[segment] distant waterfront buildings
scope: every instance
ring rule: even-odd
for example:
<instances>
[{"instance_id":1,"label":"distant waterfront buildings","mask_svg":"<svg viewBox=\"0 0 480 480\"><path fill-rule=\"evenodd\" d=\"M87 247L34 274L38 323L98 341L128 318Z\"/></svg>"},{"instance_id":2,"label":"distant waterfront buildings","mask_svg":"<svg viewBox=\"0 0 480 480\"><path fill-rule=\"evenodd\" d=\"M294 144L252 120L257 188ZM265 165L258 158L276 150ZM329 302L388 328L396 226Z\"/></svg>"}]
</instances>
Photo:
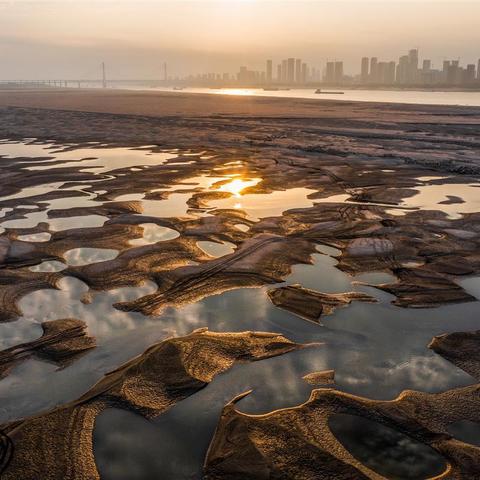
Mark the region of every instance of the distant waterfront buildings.
<instances>
[{"instance_id":1,"label":"distant waterfront buildings","mask_svg":"<svg viewBox=\"0 0 480 480\"><path fill-rule=\"evenodd\" d=\"M241 66L237 74L223 73L209 73L177 78L168 77L170 81L203 86L264 86L268 87L321 86L352 86L376 88L381 87L393 87L404 88L408 87L437 88L447 87L464 88L480 88L480 61L463 66L458 59L444 60L439 69L435 68L433 62L429 59L420 60L418 49L410 49L408 53L399 57L398 61L380 59L376 57L361 57L360 72L355 75L345 75L344 64L343 60L328 60L324 62L319 62L318 66L310 65L300 58L288 57L276 63L271 59L266 60L264 70L255 70L245 66Z\"/></svg>"}]
</instances>

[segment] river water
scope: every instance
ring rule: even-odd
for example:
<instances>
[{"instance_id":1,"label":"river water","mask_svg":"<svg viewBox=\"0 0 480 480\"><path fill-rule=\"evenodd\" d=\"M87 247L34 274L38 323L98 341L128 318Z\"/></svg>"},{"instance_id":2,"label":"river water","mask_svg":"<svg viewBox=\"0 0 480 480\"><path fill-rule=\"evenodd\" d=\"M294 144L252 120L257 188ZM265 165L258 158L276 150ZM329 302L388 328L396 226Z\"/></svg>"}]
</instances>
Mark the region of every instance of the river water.
<instances>
[{"instance_id":1,"label":"river water","mask_svg":"<svg viewBox=\"0 0 480 480\"><path fill-rule=\"evenodd\" d=\"M135 90L166 91L178 93L194 93L243 96L292 98L326 100L372 102L402 103L413 104L444 105L480 106L480 92L462 91L439 91L417 90L374 90L331 88L324 88L324 92L333 91L343 91L343 94L315 94L315 88L305 89L295 89L272 91L256 88L200 88L188 87L178 91L172 88L125 85L120 84L116 87Z\"/></svg>"}]
</instances>

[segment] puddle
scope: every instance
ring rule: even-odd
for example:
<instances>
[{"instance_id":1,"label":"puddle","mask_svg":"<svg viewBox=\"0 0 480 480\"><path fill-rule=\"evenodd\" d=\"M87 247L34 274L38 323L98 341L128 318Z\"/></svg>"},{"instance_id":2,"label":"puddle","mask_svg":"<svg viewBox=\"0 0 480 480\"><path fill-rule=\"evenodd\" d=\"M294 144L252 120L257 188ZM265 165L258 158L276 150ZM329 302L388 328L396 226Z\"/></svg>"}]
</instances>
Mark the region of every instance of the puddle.
<instances>
[{"instance_id":1,"label":"puddle","mask_svg":"<svg viewBox=\"0 0 480 480\"><path fill-rule=\"evenodd\" d=\"M139 224L143 229L143 237L129 241L130 245L135 246L140 246L153 244L161 241L165 241L174 239L179 237L180 235L177 231L169 228L160 226L156 224L149 223L147 224Z\"/></svg>"},{"instance_id":2,"label":"puddle","mask_svg":"<svg viewBox=\"0 0 480 480\"><path fill-rule=\"evenodd\" d=\"M334 435L355 458L374 471L392 480L420 480L432 478L443 473L447 469L447 465L443 457L430 447L415 440L395 430L377 422L356 415L336 414L329 419L329 427Z\"/></svg>"},{"instance_id":3,"label":"puddle","mask_svg":"<svg viewBox=\"0 0 480 480\"><path fill-rule=\"evenodd\" d=\"M22 189L18 192L14 194L9 195L0 197L0 201L5 201L13 199L20 199L25 200L32 197L43 195L50 192L57 190L62 186L63 186L65 182L58 182L54 183L50 183L42 184L32 187L27 187Z\"/></svg>"},{"instance_id":4,"label":"puddle","mask_svg":"<svg viewBox=\"0 0 480 480\"><path fill-rule=\"evenodd\" d=\"M41 144L22 142L14 142L6 141L4 142L0 142L0 156L5 158L28 157L48 157L52 156L52 152L56 148L51 144Z\"/></svg>"},{"instance_id":5,"label":"puddle","mask_svg":"<svg viewBox=\"0 0 480 480\"><path fill-rule=\"evenodd\" d=\"M450 425L448 429L449 433L454 437L459 440L463 442L478 446L480 447L480 423L470 421L466 420L462 420Z\"/></svg>"},{"instance_id":6,"label":"puddle","mask_svg":"<svg viewBox=\"0 0 480 480\"><path fill-rule=\"evenodd\" d=\"M56 272L61 271L67 268L67 265L59 261L45 261L41 263L41 264L30 267L29 268L30 271L35 272Z\"/></svg>"},{"instance_id":7,"label":"puddle","mask_svg":"<svg viewBox=\"0 0 480 480\"><path fill-rule=\"evenodd\" d=\"M59 150L47 151L50 155L55 157L55 161L63 162L54 166L56 168L77 167L86 172L99 173L104 173L119 169L143 166L157 165L161 165L174 156L170 153L155 153L148 150L125 148L80 148L72 150ZM37 166L27 167L31 171L38 171L48 169L54 167L42 162ZM35 156L30 153L29 156Z\"/></svg>"},{"instance_id":8,"label":"puddle","mask_svg":"<svg viewBox=\"0 0 480 480\"><path fill-rule=\"evenodd\" d=\"M377 285L391 283L396 283L397 279L394 275L386 272L369 272L361 274L355 276L354 279L356 281L367 283L374 285Z\"/></svg>"},{"instance_id":9,"label":"puddle","mask_svg":"<svg viewBox=\"0 0 480 480\"><path fill-rule=\"evenodd\" d=\"M91 194L86 194L82 191L76 190L79 196L61 198L47 201L41 200L36 203L48 206L46 209L34 211L23 215L25 218L12 219L1 222L1 227L14 229L19 228L34 228L40 223L48 223L51 229L56 231L74 228L85 228L102 226L108 218L100 215L90 215L67 217L49 218L48 211L55 209L64 209L80 207L88 207L100 205ZM49 186L44 193L52 191ZM15 195L20 195L23 191Z\"/></svg>"},{"instance_id":10,"label":"puddle","mask_svg":"<svg viewBox=\"0 0 480 480\"><path fill-rule=\"evenodd\" d=\"M213 257L221 257L230 254L234 252L236 246L230 242L226 242L220 243L208 241L197 241L197 246L202 250L209 255Z\"/></svg>"},{"instance_id":11,"label":"puddle","mask_svg":"<svg viewBox=\"0 0 480 480\"><path fill-rule=\"evenodd\" d=\"M102 262L114 259L118 256L119 252L113 249L89 248L77 248L66 251L63 255L69 266L79 266Z\"/></svg>"},{"instance_id":12,"label":"puddle","mask_svg":"<svg viewBox=\"0 0 480 480\"><path fill-rule=\"evenodd\" d=\"M236 228L242 231L242 232L246 232L251 228L247 225L243 224L235 224L235 228Z\"/></svg>"},{"instance_id":13,"label":"puddle","mask_svg":"<svg viewBox=\"0 0 480 480\"><path fill-rule=\"evenodd\" d=\"M49 226L51 230L56 231L61 231L70 229L81 228L92 228L101 227L108 219L108 217L97 215L85 215L87 216L75 217L68 217L62 218L48 219Z\"/></svg>"},{"instance_id":14,"label":"puddle","mask_svg":"<svg viewBox=\"0 0 480 480\"><path fill-rule=\"evenodd\" d=\"M422 177L417 177L418 180L422 182L426 182L438 180L441 180L449 178L448 176L420 176Z\"/></svg>"},{"instance_id":15,"label":"puddle","mask_svg":"<svg viewBox=\"0 0 480 480\"><path fill-rule=\"evenodd\" d=\"M218 377L204 389L176 405L151 423L130 412L111 410L103 413L97 420L94 438L96 460L103 478L128 479L138 472L139 478L184 479L200 477L202 463L223 406L236 395L253 387L253 393L236 405L240 411L256 414L300 404L307 400L312 387L301 379L307 372L335 369L336 388L351 393L379 399L391 399L407 388L429 391L442 391L455 386L472 384L472 378L425 347L436 332L445 331L448 325L463 330L477 324L477 309L467 304L440 308L422 312L422 318L412 318L410 312L393 307L388 302L392 297L382 293L383 302L376 304L355 303L334 313L323 327L306 322L272 305L265 294L266 287L231 291L176 310L170 309L161 316L162 324L179 336L206 324L211 330L230 331L256 330L280 332L292 339L305 342L318 341L327 343L317 349L308 349L252 364L238 365ZM319 254L315 256L315 265L296 266L287 283L299 282L311 288L331 292L352 290L351 277L334 268L335 259ZM377 463L382 467L382 457ZM456 323L460 317L462 325Z\"/></svg>"},{"instance_id":16,"label":"puddle","mask_svg":"<svg viewBox=\"0 0 480 480\"><path fill-rule=\"evenodd\" d=\"M306 197L316 191L305 188L294 188L289 190L279 191L275 191L269 194L246 194L239 197L233 196L229 198L217 200L209 202L209 206L218 209L239 209L245 211L250 218L254 220L258 220L262 218L274 216L279 216L285 211L298 208L305 208L313 206L314 202Z\"/></svg>"},{"instance_id":17,"label":"puddle","mask_svg":"<svg viewBox=\"0 0 480 480\"><path fill-rule=\"evenodd\" d=\"M50 240L51 236L51 234L47 232L39 232L41 233L37 233L24 235L17 236L18 240L29 242L46 242Z\"/></svg>"},{"instance_id":18,"label":"puddle","mask_svg":"<svg viewBox=\"0 0 480 480\"><path fill-rule=\"evenodd\" d=\"M0 350L3 350L7 348L12 347L21 343L32 341L38 338L42 335L42 329L40 323L33 319L20 318L20 319L14 322L6 323L0 323Z\"/></svg>"},{"instance_id":19,"label":"puddle","mask_svg":"<svg viewBox=\"0 0 480 480\"><path fill-rule=\"evenodd\" d=\"M439 210L446 213L451 218L460 218L462 213L474 213L480 211L480 196L476 188L475 184L446 184L444 185L428 185L414 187L419 192L412 197L404 199L402 206L412 207L427 210ZM455 203L449 204L441 203L449 200L448 196L455 197L459 197L465 203Z\"/></svg>"},{"instance_id":20,"label":"puddle","mask_svg":"<svg viewBox=\"0 0 480 480\"><path fill-rule=\"evenodd\" d=\"M245 412L260 413L305 402L312 388L301 377L313 371L335 369L336 389L376 399L394 399L404 388L435 392L473 383L473 379L426 347L433 337L446 332L478 329L478 304L472 303L412 312L391 306L392 296L371 287L355 285L356 280L375 284L396 280L382 271L352 277L335 268L340 250L319 244L313 265L296 265L287 280L288 284L298 283L318 291L336 293L357 290L372 294L379 300L378 304L354 303L326 318L324 326L314 325L272 305L266 294L267 288L237 289L177 309L167 308L159 317L148 317L132 312L122 312L113 308L113 303L135 299L154 292L158 287L153 283L103 292L89 292L87 285L75 278L64 278L59 282L60 290L53 289L36 291L22 298L18 304L24 316L10 324L0 324L0 344L7 346L41 336L40 322L62 318L79 318L87 323L89 333L97 338L98 346L64 370L35 358L25 361L0 383L1 423L47 409L80 396L107 372L142 352L153 343L171 336L185 335L197 328L208 326L212 331L276 331L298 342L326 342L320 349L308 349L260 362L235 366L200 392L177 405L153 423L147 423L132 413L109 410L100 416L95 432L95 453L104 478L191 478L198 473L222 407L237 394L253 387L254 393L241 401L239 407ZM167 200L145 200L143 193L116 198L142 201L145 216L174 217L191 214L186 201L193 195L179 190L196 189L229 191L233 197L211 202L210 208L243 208L252 219L281 215L284 210L309 207L317 202L346 200L347 196L311 201L307 197L313 190L298 188L266 194L242 194L244 189L260 182L258 178L243 180L236 175L217 176L199 175L165 188L159 178L158 190L171 192ZM62 152L42 146L43 156L53 154L57 159L98 172L94 167L138 169L141 165L152 165L176 155L126 149L100 149L98 144L92 148ZM25 218L3 222L0 227L13 228L35 227L39 222L48 222L52 231L101 226L109 218L98 215L79 216L68 218L48 218L49 209L100 205L95 196L106 192L102 185L94 194L48 201L46 210L29 212ZM117 250L79 248L70 250L66 256L68 263L79 265L116 258ZM150 244L178 237L179 232L150 223L143 223L143 238L131 241L133 246ZM64 183L52 183L24 189L10 198L28 197L59 189ZM198 242L202 249L215 256L231 253L230 243ZM49 261L30 268L33 272L58 271L66 266L60 262ZM21 236L24 241L47 241L47 233ZM465 279L466 285L480 296L478 279ZM14 144L0 144L0 155ZM238 230L247 231L249 226L237 223ZM72 161L98 155L96 160ZM120 150L126 155L115 164ZM24 147L10 150L14 156ZM47 164L38 160L37 168ZM445 206L463 208L465 204ZM90 296L91 303L81 303ZM91 179L83 188L93 184Z\"/></svg>"},{"instance_id":21,"label":"puddle","mask_svg":"<svg viewBox=\"0 0 480 480\"><path fill-rule=\"evenodd\" d=\"M465 291L479 300L480 300L480 276L475 276L477 277L472 277L459 280L456 281Z\"/></svg>"}]
</instances>

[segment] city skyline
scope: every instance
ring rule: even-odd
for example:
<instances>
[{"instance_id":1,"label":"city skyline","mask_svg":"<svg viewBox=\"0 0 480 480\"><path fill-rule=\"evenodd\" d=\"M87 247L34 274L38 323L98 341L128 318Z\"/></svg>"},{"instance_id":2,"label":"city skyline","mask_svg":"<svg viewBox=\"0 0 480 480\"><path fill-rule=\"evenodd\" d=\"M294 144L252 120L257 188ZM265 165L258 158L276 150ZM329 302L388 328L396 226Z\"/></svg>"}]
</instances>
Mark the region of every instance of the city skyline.
<instances>
[{"instance_id":1,"label":"city skyline","mask_svg":"<svg viewBox=\"0 0 480 480\"><path fill-rule=\"evenodd\" d=\"M324 63L328 60L343 60L346 75L357 73L359 58L365 55L389 59L396 58L405 46L418 47L438 66L444 58L461 57L462 63L470 63L478 59L480 2L436 2L432 9L432 3L421 0L390 0L381 2L327 1L202 0L168 1L121 0L116 2L95 0L84 2L77 0L20 1L0 2L0 78L96 78L101 61L107 62L110 78L160 78L163 62L167 62L172 74L182 76L204 72L237 72L238 65L247 65L254 70L264 70L264 59L301 57L308 64Z\"/></svg>"},{"instance_id":2,"label":"city skyline","mask_svg":"<svg viewBox=\"0 0 480 480\"><path fill-rule=\"evenodd\" d=\"M163 79L169 81L216 83L237 83L241 85L305 85L309 84L379 86L445 86L480 87L480 52L477 62L462 65L458 59L444 59L438 69L430 58L422 58L421 63L418 49L414 48L409 50L407 54L400 55L397 60L384 60L374 56L370 57L366 56L362 57L359 63L359 72L353 75L346 74L344 70L344 64L342 60L327 61L321 66L311 65L297 57L289 57L275 62L272 58L265 60L265 70L258 70L252 69L245 65L241 65L237 73L232 72L191 74L184 77L170 76Z\"/></svg>"}]
</instances>

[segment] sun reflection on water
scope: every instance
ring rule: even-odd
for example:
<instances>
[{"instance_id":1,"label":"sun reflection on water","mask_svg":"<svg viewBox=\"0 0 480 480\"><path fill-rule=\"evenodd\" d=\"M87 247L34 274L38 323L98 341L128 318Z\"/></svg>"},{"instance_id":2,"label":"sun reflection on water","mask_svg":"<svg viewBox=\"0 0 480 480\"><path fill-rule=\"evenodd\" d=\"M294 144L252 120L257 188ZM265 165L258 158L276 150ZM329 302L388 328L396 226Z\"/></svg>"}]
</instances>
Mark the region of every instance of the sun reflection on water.
<instances>
[{"instance_id":1,"label":"sun reflection on water","mask_svg":"<svg viewBox=\"0 0 480 480\"><path fill-rule=\"evenodd\" d=\"M244 179L237 177L229 182L223 185L219 189L219 191L232 193L235 197L240 198L243 190L247 188L258 184L262 180L259 178L248 179Z\"/></svg>"}]
</instances>

